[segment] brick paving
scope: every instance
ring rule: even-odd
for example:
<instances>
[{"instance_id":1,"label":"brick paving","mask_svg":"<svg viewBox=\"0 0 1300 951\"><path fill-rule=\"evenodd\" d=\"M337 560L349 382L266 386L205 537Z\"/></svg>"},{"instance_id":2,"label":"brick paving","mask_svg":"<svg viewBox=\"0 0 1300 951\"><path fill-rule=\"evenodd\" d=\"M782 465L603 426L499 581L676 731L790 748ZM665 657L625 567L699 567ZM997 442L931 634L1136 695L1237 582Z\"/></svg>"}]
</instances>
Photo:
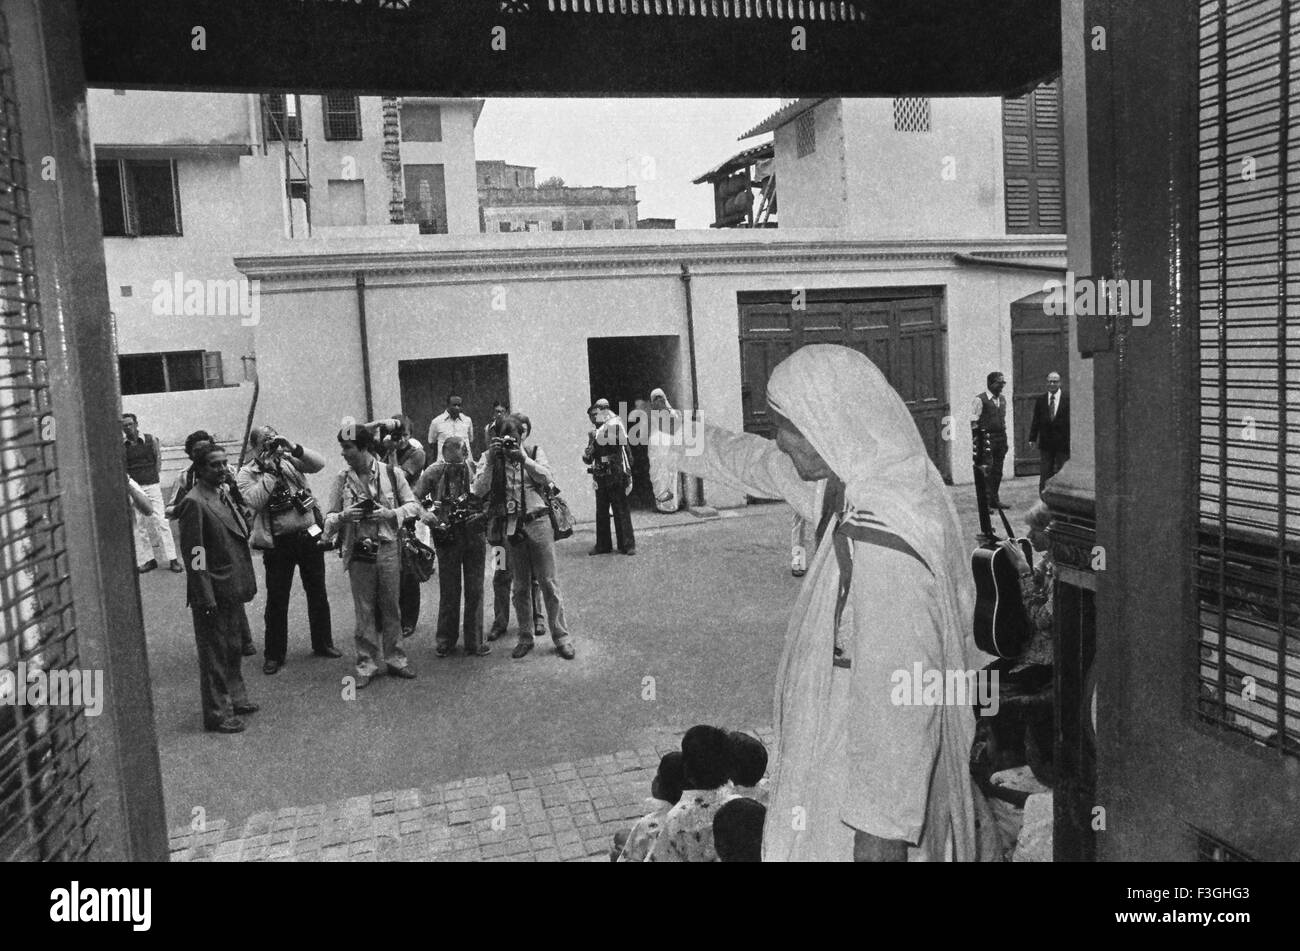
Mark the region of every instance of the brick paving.
<instances>
[{"instance_id":1,"label":"brick paving","mask_svg":"<svg viewBox=\"0 0 1300 951\"><path fill-rule=\"evenodd\" d=\"M427 788L384 791L334 802L255 813L240 824L221 819L207 821L201 831L181 826L170 833L171 859L184 861L607 861L613 834L647 812L650 784L662 754L680 748L680 730L649 746L538 768L456 780ZM773 735L771 728L751 729L772 751Z\"/></svg>"}]
</instances>

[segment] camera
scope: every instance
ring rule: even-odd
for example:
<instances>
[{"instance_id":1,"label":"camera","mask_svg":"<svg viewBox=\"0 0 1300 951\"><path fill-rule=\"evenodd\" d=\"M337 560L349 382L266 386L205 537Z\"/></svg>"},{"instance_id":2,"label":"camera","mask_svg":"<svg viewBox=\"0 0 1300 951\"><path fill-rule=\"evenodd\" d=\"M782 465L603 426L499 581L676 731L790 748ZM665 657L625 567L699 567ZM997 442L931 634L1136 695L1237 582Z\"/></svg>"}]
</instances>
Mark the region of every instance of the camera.
<instances>
[{"instance_id":1,"label":"camera","mask_svg":"<svg viewBox=\"0 0 1300 951\"><path fill-rule=\"evenodd\" d=\"M371 537L362 537L355 541L352 549L351 562L370 564L376 563L379 546L378 539Z\"/></svg>"},{"instance_id":2,"label":"camera","mask_svg":"<svg viewBox=\"0 0 1300 951\"><path fill-rule=\"evenodd\" d=\"M502 437L501 436L502 451L504 455L508 455L517 450L519 445L518 440L515 436L507 435Z\"/></svg>"},{"instance_id":3,"label":"camera","mask_svg":"<svg viewBox=\"0 0 1300 951\"><path fill-rule=\"evenodd\" d=\"M316 503L310 492L306 489L290 490L285 484L279 484L269 497L267 504L268 511L274 515L287 513L291 508L304 515L313 509Z\"/></svg>"}]
</instances>

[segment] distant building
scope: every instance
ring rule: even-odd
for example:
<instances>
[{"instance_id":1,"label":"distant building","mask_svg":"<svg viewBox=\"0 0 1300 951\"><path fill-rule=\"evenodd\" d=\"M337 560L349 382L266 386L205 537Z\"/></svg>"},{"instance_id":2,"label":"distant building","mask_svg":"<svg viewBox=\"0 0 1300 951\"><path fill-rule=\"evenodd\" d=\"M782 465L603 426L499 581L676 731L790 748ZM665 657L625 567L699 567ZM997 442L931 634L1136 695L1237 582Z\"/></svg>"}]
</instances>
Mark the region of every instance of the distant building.
<instances>
[{"instance_id":1,"label":"distant building","mask_svg":"<svg viewBox=\"0 0 1300 951\"><path fill-rule=\"evenodd\" d=\"M601 230L638 229L636 187L583 187L549 186L494 187L480 184L478 191L485 232ZM480 166L501 164L502 168L533 171L523 166L509 166L504 163L480 163ZM479 181L483 181L485 173L480 168Z\"/></svg>"},{"instance_id":2,"label":"distant building","mask_svg":"<svg viewBox=\"0 0 1300 951\"><path fill-rule=\"evenodd\" d=\"M535 167L510 164L500 160L481 160L476 163L478 187L509 188L535 188Z\"/></svg>"},{"instance_id":3,"label":"distant building","mask_svg":"<svg viewBox=\"0 0 1300 951\"><path fill-rule=\"evenodd\" d=\"M637 223L637 229L662 229L671 230L676 228L676 218L642 218Z\"/></svg>"}]
</instances>

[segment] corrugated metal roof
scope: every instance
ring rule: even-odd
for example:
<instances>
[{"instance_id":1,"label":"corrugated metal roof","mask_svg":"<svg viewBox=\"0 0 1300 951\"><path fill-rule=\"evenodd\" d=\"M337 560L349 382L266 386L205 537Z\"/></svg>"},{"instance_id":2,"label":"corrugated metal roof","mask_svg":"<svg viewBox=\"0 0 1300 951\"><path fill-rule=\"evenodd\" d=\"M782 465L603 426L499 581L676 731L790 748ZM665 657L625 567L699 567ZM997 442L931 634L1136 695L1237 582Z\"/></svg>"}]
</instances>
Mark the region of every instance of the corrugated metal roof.
<instances>
[{"instance_id":1,"label":"corrugated metal roof","mask_svg":"<svg viewBox=\"0 0 1300 951\"><path fill-rule=\"evenodd\" d=\"M741 140L772 131L788 123L803 113L826 101L826 98L800 98L779 109L752 129L739 136Z\"/></svg>"},{"instance_id":2,"label":"corrugated metal roof","mask_svg":"<svg viewBox=\"0 0 1300 951\"><path fill-rule=\"evenodd\" d=\"M751 147L740 152L693 180L694 184L700 184L714 179L722 174L731 172L759 160L774 157L774 143L769 141L756 146Z\"/></svg>"}]
</instances>

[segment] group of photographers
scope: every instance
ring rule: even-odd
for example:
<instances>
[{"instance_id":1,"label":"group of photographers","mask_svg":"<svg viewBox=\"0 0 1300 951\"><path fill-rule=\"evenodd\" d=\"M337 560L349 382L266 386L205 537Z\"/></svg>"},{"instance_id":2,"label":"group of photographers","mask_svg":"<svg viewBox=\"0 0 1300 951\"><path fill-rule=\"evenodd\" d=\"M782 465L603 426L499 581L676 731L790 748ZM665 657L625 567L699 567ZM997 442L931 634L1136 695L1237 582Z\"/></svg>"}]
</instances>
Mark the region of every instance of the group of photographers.
<instances>
[{"instance_id":1,"label":"group of photographers","mask_svg":"<svg viewBox=\"0 0 1300 951\"><path fill-rule=\"evenodd\" d=\"M452 434L441 440L441 455L426 466L426 453L400 417L346 426L336 435L346 465L334 478L323 506L313 495L305 476L324 470L325 457L262 425L251 432L252 459L235 474L208 433L194 433L185 445L194 465L180 478L168 512L182 522L182 535L197 548L232 550L219 566L206 556L185 559L199 652L205 728L225 733L242 732L241 714L253 713L239 670L241 657L253 653L244 607L256 594L249 549L262 551L266 592L264 674L276 674L287 661L288 605L295 569L303 583L313 655L331 658L343 656L334 644L325 574L326 551L337 549L348 574L355 614L355 686L362 689L382 673L407 680L417 676L401 644L414 631L420 613L420 582L430 576L432 558L423 574L411 566L431 540L438 568L440 594L434 654L445 658L463 637L465 655L482 657L508 628L511 599L521 625L512 658L525 657L548 627L558 655L567 660L575 656L556 573L548 500L552 477L543 451L531 442L530 420L501 406L485 431L487 449L476 463L466 437ZM493 560L494 621L484 640L483 584L489 549ZM239 585L227 585L231 564L244 565ZM201 516L209 502L213 517L203 523Z\"/></svg>"}]
</instances>

